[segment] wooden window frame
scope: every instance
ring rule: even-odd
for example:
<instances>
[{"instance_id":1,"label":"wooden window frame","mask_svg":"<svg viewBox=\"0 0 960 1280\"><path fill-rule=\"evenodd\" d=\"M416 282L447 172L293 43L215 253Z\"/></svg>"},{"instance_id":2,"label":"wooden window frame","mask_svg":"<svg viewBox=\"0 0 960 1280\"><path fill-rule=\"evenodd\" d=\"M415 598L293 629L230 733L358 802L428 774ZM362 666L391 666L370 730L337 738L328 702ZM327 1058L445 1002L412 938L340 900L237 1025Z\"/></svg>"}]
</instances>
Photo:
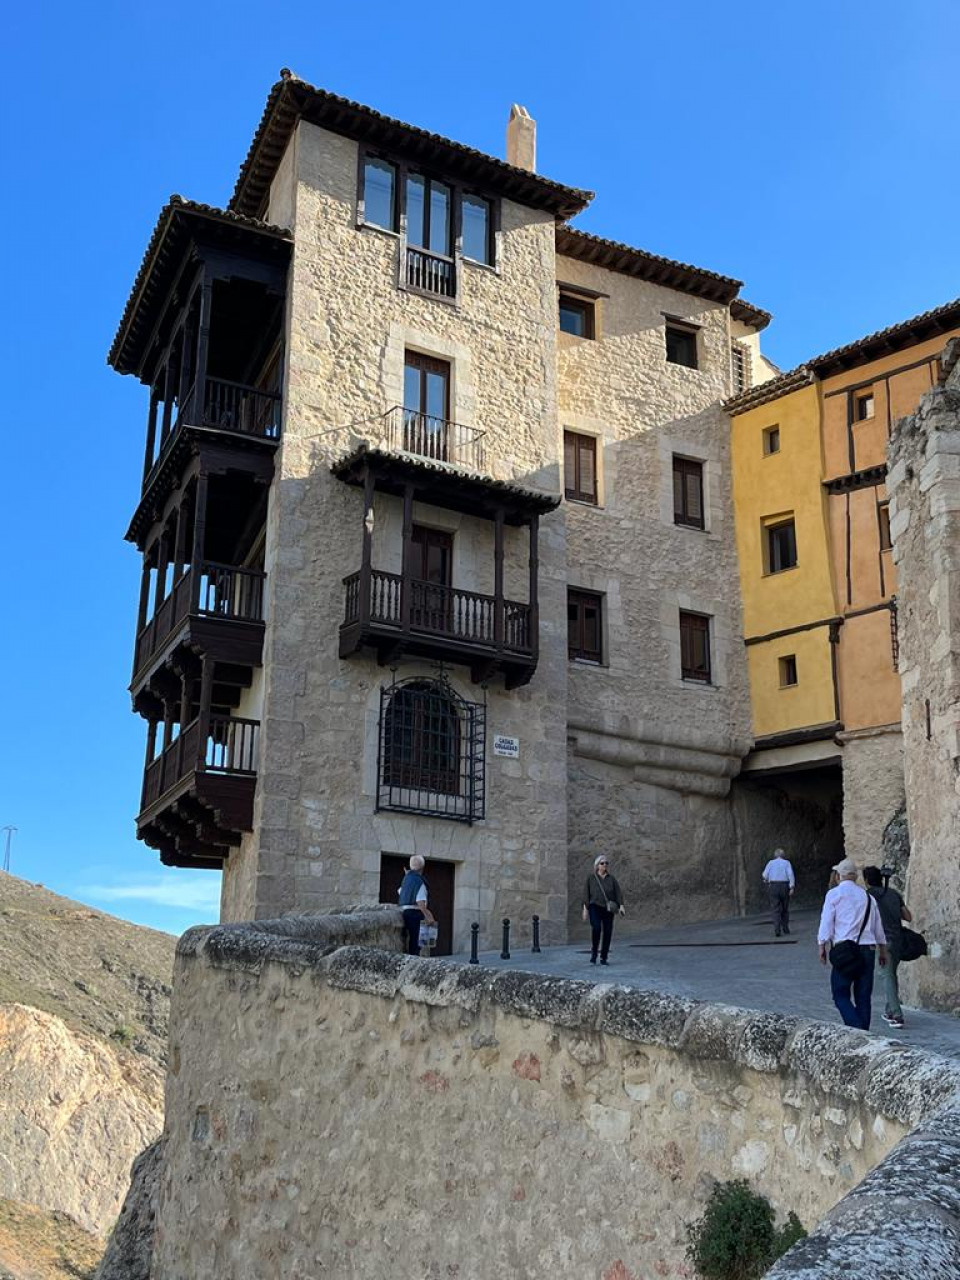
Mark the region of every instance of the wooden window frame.
<instances>
[{"instance_id":1,"label":"wooden window frame","mask_svg":"<svg viewBox=\"0 0 960 1280\"><path fill-rule=\"evenodd\" d=\"M700 356L698 336L700 330L697 326L666 316L664 329L665 341L665 359L667 363L694 370L700 370ZM694 360L692 364L685 361L671 359L670 352L670 339L671 335L692 339Z\"/></svg>"},{"instance_id":2,"label":"wooden window frame","mask_svg":"<svg viewBox=\"0 0 960 1280\"><path fill-rule=\"evenodd\" d=\"M603 665L604 630L603 605L603 594L576 588L568 588L567 596L568 612L568 660L589 663L593 665ZM597 638L598 646L596 650L587 649L584 644L584 624L583 605L589 605L597 609ZM569 607L575 603L581 610L578 622L578 644L571 646L569 638Z\"/></svg>"},{"instance_id":3,"label":"wooden window frame","mask_svg":"<svg viewBox=\"0 0 960 1280\"><path fill-rule=\"evenodd\" d=\"M893 546L890 530L890 516L889 512L890 502L889 499L877 502L877 509L880 552L891 551Z\"/></svg>"},{"instance_id":4,"label":"wooden window frame","mask_svg":"<svg viewBox=\"0 0 960 1280\"><path fill-rule=\"evenodd\" d=\"M358 150L356 225L359 230L368 228L401 237L401 250L398 275L398 288L450 304L459 305L462 285L462 267L465 263L501 274L501 243L502 205L499 197L484 194L468 184L460 183L426 166L407 162L377 148L361 146ZM407 179L412 173L423 177L427 183L439 182L451 191L451 229L452 251L449 257L455 273L455 293L449 296L419 289L406 282ZM392 166L395 174L394 227L388 229L366 219L365 192L365 166L370 158ZM490 210L489 246L490 262L481 262L463 255L462 234L462 203L465 195L485 202ZM423 251L443 258L429 250Z\"/></svg>"},{"instance_id":5,"label":"wooden window frame","mask_svg":"<svg viewBox=\"0 0 960 1280\"><path fill-rule=\"evenodd\" d=\"M679 610L679 617L681 676L683 680L704 684L712 684L711 626L711 616L687 610ZM685 642L685 635L689 637L693 633L705 636L704 650L705 664L699 668L686 660L691 658L690 641Z\"/></svg>"},{"instance_id":6,"label":"wooden window frame","mask_svg":"<svg viewBox=\"0 0 960 1280\"><path fill-rule=\"evenodd\" d=\"M796 531L796 521L793 515L780 519L780 518L764 524L765 546L766 563L765 567L767 575L774 575L790 571L798 566L799 561ZM790 526L793 530L793 549L794 559L792 564L774 567L774 535Z\"/></svg>"},{"instance_id":7,"label":"wooden window frame","mask_svg":"<svg viewBox=\"0 0 960 1280\"><path fill-rule=\"evenodd\" d=\"M872 421L876 415L876 397L872 388L858 391L852 393L853 404L852 409L852 421L856 423ZM869 402L870 408L870 413L860 413L861 407Z\"/></svg>"},{"instance_id":8,"label":"wooden window frame","mask_svg":"<svg viewBox=\"0 0 960 1280\"><path fill-rule=\"evenodd\" d=\"M564 454L564 495L566 500L599 507L599 483L597 438L589 434L565 428L563 432ZM592 495L581 487L581 451L593 453L593 473L594 491ZM568 441L572 444L574 453L574 466L572 475L568 475L566 457Z\"/></svg>"},{"instance_id":9,"label":"wooden window frame","mask_svg":"<svg viewBox=\"0 0 960 1280\"><path fill-rule=\"evenodd\" d=\"M778 661L779 684L781 689L795 688L799 683L798 676L797 660L795 654L779 656ZM792 674L792 679L787 678Z\"/></svg>"},{"instance_id":10,"label":"wooden window frame","mask_svg":"<svg viewBox=\"0 0 960 1280\"><path fill-rule=\"evenodd\" d=\"M779 424L772 424L771 426L764 428L762 433L763 453L764 457L770 457L778 455L781 451L781 430ZM770 447L775 432L776 438L776 449Z\"/></svg>"},{"instance_id":11,"label":"wooden window frame","mask_svg":"<svg viewBox=\"0 0 960 1280\"><path fill-rule=\"evenodd\" d=\"M706 531L704 492L704 460L693 459L678 455L673 455L672 464L674 507L674 525ZM700 513L699 518L690 514L686 478L690 475L695 476L698 484ZM681 501L679 510L677 502L677 477L681 477Z\"/></svg>"},{"instance_id":12,"label":"wooden window frame","mask_svg":"<svg viewBox=\"0 0 960 1280\"><path fill-rule=\"evenodd\" d=\"M570 311L580 311L584 317L584 331L581 335L573 333L560 327L560 331L572 337L576 337L585 340L596 340L596 300L561 287L558 291L558 328L560 312L564 308Z\"/></svg>"}]
</instances>

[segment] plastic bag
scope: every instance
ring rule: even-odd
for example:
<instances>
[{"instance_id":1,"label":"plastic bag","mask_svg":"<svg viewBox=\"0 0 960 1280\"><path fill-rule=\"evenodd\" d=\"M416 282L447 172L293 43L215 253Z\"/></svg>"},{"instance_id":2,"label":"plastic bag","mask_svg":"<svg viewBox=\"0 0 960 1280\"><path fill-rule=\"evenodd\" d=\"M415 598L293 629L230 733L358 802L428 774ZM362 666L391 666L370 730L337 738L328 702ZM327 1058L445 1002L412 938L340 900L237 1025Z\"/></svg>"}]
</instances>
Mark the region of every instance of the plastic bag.
<instances>
[{"instance_id":1,"label":"plastic bag","mask_svg":"<svg viewBox=\"0 0 960 1280\"><path fill-rule=\"evenodd\" d=\"M419 939L419 945L421 949L431 949L436 943L438 935L438 929L437 925L423 921L420 926Z\"/></svg>"}]
</instances>

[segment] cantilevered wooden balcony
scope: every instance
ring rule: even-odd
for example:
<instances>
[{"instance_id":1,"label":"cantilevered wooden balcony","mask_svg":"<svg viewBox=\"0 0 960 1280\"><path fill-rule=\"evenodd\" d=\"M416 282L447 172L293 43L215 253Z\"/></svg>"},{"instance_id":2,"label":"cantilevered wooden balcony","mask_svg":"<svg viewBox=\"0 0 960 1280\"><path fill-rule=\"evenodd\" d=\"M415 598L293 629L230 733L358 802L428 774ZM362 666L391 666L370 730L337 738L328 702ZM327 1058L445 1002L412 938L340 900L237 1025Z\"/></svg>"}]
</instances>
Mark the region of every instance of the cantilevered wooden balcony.
<instances>
[{"instance_id":1,"label":"cantilevered wooden balcony","mask_svg":"<svg viewBox=\"0 0 960 1280\"><path fill-rule=\"evenodd\" d=\"M249 668L261 665L264 631L263 605L265 574L259 570L209 562L202 562L185 570L150 618L140 629L136 640L132 688L134 692L154 667L182 644L199 654L208 654L220 662Z\"/></svg>"},{"instance_id":2,"label":"cantilevered wooden balcony","mask_svg":"<svg viewBox=\"0 0 960 1280\"><path fill-rule=\"evenodd\" d=\"M538 662L534 605L437 584L411 579L405 592L403 576L367 567L345 578L345 614L340 630L340 657L346 658L366 647L374 650L381 665L391 665L404 655L468 665L475 681L484 680L501 671L509 688L528 682Z\"/></svg>"},{"instance_id":3,"label":"cantilevered wooden balcony","mask_svg":"<svg viewBox=\"0 0 960 1280\"><path fill-rule=\"evenodd\" d=\"M199 714L146 764L137 829L138 837L161 852L161 860L168 865L218 867L252 827L260 722L237 717ZM156 726L151 726L151 749L156 741Z\"/></svg>"}]
</instances>

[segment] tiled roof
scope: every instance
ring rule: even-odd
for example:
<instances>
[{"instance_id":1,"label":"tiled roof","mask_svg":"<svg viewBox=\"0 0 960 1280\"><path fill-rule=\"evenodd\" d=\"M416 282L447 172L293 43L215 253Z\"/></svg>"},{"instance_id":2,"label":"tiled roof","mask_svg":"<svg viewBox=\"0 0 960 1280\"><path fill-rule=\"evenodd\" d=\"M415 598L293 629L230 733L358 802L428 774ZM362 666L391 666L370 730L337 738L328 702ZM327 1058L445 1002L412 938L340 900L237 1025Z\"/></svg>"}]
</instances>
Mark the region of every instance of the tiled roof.
<instances>
[{"instance_id":1,"label":"tiled roof","mask_svg":"<svg viewBox=\"0 0 960 1280\"><path fill-rule=\"evenodd\" d=\"M107 359L109 364L121 373L136 372L138 345L144 326L144 318L157 298L162 294L165 269L178 260L184 232L188 225L197 228L202 226L244 238L257 237L292 243L292 235L288 230L261 222L253 218L198 202L190 201L174 193L162 210L146 250Z\"/></svg>"},{"instance_id":2,"label":"tiled roof","mask_svg":"<svg viewBox=\"0 0 960 1280\"><path fill-rule=\"evenodd\" d=\"M742 413L779 398L814 382L814 375L809 366L802 365L775 378L757 385L724 402L723 408L732 415Z\"/></svg>"},{"instance_id":3,"label":"tiled roof","mask_svg":"<svg viewBox=\"0 0 960 1280\"><path fill-rule=\"evenodd\" d=\"M773 318L771 313L750 303L744 299L737 298L730 303L730 312L733 319L749 326L759 332L768 326Z\"/></svg>"},{"instance_id":4,"label":"tiled roof","mask_svg":"<svg viewBox=\"0 0 960 1280\"><path fill-rule=\"evenodd\" d=\"M263 116L243 165L229 207L240 214L257 215L263 207L272 181L297 122L301 119L416 162L428 162L442 172L535 208L543 209L560 218L569 218L582 210L593 197L593 192L569 187L517 167L465 145L382 114L369 107L315 87L285 69L269 93Z\"/></svg>"},{"instance_id":5,"label":"tiled roof","mask_svg":"<svg viewBox=\"0 0 960 1280\"><path fill-rule=\"evenodd\" d=\"M559 254L722 303L732 303L742 285L741 281L701 268L667 258L621 243L605 239L566 225L557 227L556 247Z\"/></svg>"},{"instance_id":6,"label":"tiled roof","mask_svg":"<svg viewBox=\"0 0 960 1280\"><path fill-rule=\"evenodd\" d=\"M937 336L960 326L960 297L926 312L813 358L806 363L823 378Z\"/></svg>"}]
</instances>

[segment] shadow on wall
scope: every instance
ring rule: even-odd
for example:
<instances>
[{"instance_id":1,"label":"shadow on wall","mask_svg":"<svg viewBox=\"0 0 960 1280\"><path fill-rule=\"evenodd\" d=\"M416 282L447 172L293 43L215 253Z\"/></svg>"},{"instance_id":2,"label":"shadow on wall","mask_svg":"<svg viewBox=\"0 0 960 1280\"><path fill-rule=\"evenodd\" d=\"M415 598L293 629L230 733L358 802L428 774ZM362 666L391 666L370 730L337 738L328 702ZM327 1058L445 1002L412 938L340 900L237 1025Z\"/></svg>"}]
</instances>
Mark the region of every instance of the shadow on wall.
<instances>
[{"instance_id":1,"label":"shadow on wall","mask_svg":"<svg viewBox=\"0 0 960 1280\"><path fill-rule=\"evenodd\" d=\"M810 770L785 772L764 778L738 777L731 787L731 797L737 821L743 870L742 910L749 915L767 908L767 898L762 881L762 872L774 849L781 846L793 865L797 881L795 905L811 907L820 906L827 888L831 867L844 856L842 775L839 765Z\"/></svg>"}]
</instances>

